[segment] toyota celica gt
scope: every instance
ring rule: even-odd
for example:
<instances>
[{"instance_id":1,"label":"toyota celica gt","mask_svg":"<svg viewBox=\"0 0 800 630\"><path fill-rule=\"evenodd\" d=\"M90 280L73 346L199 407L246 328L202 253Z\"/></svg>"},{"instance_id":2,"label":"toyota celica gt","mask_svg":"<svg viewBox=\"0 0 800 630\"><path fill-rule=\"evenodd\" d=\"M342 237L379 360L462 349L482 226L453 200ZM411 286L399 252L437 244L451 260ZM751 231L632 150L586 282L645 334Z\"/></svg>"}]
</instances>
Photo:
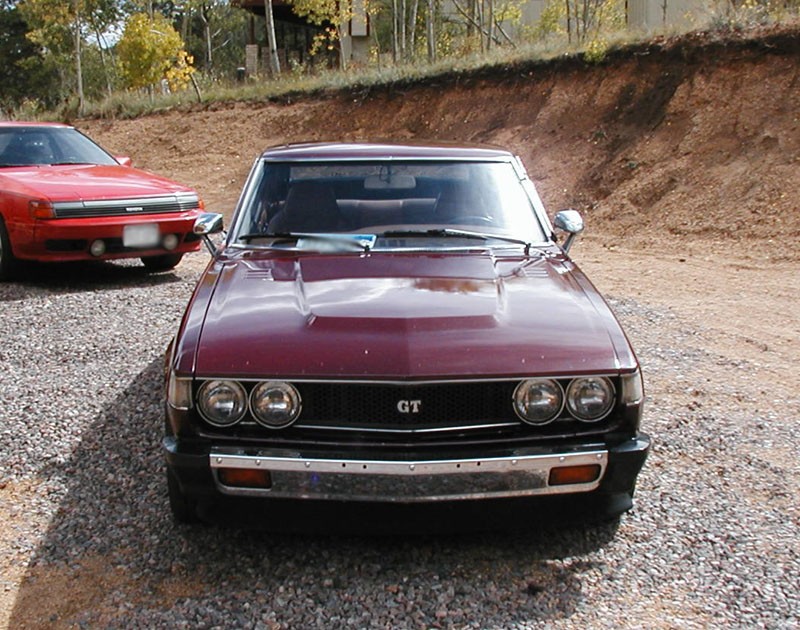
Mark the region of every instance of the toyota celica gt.
<instances>
[{"instance_id":1,"label":"toyota celica gt","mask_svg":"<svg viewBox=\"0 0 800 630\"><path fill-rule=\"evenodd\" d=\"M562 494L615 515L631 508L636 479L649 451L650 437L640 431L644 393L639 363L623 330L604 299L567 254L584 222L574 209L556 213L552 224L519 158L505 150L480 146L315 143L272 147L255 160L226 234L220 215L204 214L194 226L213 254L195 289L166 357L166 432L163 441L170 506L177 521L193 521L202 507L224 497L403 504L528 498L535 502Z\"/></svg>"}]
</instances>

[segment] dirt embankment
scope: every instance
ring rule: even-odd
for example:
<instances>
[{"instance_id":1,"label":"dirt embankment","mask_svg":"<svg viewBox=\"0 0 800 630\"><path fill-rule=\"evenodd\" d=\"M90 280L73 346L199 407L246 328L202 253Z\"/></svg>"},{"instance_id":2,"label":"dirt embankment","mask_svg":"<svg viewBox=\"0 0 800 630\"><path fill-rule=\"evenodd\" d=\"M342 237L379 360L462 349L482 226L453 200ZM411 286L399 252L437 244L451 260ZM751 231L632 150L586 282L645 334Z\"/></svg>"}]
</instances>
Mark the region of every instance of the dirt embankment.
<instances>
[{"instance_id":1,"label":"dirt embankment","mask_svg":"<svg viewBox=\"0 0 800 630\"><path fill-rule=\"evenodd\" d=\"M732 242L777 243L770 256L797 258L800 252L800 62L800 27L725 38L699 35L654 42L613 53L603 64L589 65L575 58L497 67L478 73L449 75L415 85L398 85L338 93L280 103L240 103L170 112L130 121L90 120L78 125L112 150L131 155L139 166L170 175L201 190L210 208L230 213L252 159L268 145L301 140L436 139L493 143L507 146L521 155L551 211L570 205L583 210L588 221L590 238L600 238L607 246L624 239L629 247L677 246L702 249Z\"/></svg>"}]
</instances>

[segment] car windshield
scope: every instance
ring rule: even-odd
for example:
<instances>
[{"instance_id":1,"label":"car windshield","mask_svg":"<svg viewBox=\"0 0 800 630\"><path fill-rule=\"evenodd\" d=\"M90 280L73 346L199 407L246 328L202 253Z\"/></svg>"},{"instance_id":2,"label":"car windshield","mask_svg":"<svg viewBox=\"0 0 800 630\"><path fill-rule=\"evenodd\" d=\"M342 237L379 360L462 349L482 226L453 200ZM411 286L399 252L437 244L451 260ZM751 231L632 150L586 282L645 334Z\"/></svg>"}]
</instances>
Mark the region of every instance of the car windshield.
<instances>
[{"instance_id":1,"label":"car windshield","mask_svg":"<svg viewBox=\"0 0 800 630\"><path fill-rule=\"evenodd\" d=\"M546 236L536 216L531 198L511 162L396 161L365 162L261 162L256 168L233 225L229 241L234 246L312 249L427 249L473 247L477 245L517 247L546 241Z\"/></svg>"},{"instance_id":2,"label":"car windshield","mask_svg":"<svg viewBox=\"0 0 800 630\"><path fill-rule=\"evenodd\" d=\"M117 164L113 157L80 132L72 128L37 126L0 127L0 167L27 166L44 166L58 164L88 164L111 165Z\"/></svg>"}]
</instances>

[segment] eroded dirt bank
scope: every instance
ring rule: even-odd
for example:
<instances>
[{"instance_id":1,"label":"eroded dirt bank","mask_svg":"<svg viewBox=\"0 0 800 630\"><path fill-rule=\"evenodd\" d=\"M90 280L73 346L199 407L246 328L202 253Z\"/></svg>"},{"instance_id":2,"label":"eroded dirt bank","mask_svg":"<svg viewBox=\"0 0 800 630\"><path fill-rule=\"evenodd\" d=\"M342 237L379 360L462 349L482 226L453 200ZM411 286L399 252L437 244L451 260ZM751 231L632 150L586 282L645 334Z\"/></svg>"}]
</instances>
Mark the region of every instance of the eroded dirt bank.
<instances>
[{"instance_id":1,"label":"eroded dirt bank","mask_svg":"<svg viewBox=\"0 0 800 630\"><path fill-rule=\"evenodd\" d=\"M173 176L201 190L211 208L229 213L252 160L267 145L303 140L436 139L493 143L507 146L521 155L551 211L571 205L585 212L591 234L609 245L622 238L628 247L682 247L699 250L719 242L783 242L766 255L796 258L800 248L800 44L800 27L724 40L701 34L632 48L613 55L602 65L588 65L576 59L501 67L473 75L451 75L419 85L401 85L285 103L218 105L203 110L175 111L131 121L91 120L78 125L114 151L132 155L138 165Z\"/></svg>"}]
</instances>

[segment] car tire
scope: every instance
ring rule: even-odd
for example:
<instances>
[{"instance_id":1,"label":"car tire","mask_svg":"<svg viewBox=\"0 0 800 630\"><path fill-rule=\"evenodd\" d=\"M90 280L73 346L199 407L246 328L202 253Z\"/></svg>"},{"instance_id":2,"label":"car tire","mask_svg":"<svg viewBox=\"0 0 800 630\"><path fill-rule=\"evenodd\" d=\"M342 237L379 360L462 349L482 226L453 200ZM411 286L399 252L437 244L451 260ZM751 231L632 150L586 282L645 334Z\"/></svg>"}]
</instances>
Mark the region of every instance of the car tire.
<instances>
[{"instance_id":1,"label":"car tire","mask_svg":"<svg viewBox=\"0 0 800 630\"><path fill-rule=\"evenodd\" d=\"M189 498L181 489L178 479L173 471L167 468L167 485L170 509L176 522L184 524L198 523L199 519L197 515L197 502Z\"/></svg>"},{"instance_id":2,"label":"car tire","mask_svg":"<svg viewBox=\"0 0 800 630\"><path fill-rule=\"evenodd\" d=\"M141 260L147 270L153 272L167 271L172 269L179 264L183 257L183 254L165 254L165 255L142 257Z\"/></svg>"},{"instance_id":3,"label":"car tire","mask_svg":"<svg viewBox=\"0 0 800 630\"><path fill-rule=\"evenodd\" d=\"M9 237L2 217L0 217L0 281L11 279L16 271L18 266L18 261L14 256L12 251Z\"/></svg>"}]
</instances>

